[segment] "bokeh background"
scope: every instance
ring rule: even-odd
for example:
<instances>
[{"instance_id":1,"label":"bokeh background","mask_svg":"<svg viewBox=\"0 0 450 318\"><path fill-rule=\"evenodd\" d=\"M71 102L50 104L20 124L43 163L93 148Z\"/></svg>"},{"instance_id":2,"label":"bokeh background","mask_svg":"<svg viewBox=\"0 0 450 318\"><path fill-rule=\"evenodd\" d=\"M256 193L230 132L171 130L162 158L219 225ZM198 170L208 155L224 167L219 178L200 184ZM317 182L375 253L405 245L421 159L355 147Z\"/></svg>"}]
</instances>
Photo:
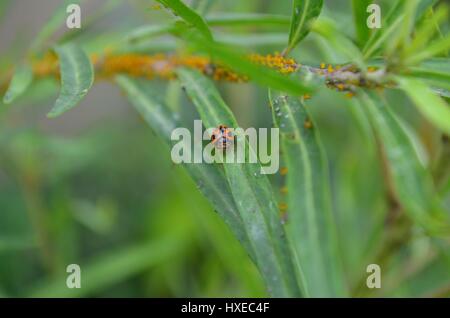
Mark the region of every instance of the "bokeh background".
<instances>
[{"instance_id":1,"label":"bokeh background","mask_svg":"<svg viewBox=\"0 0 450 318\"><path fill-rule=\"evenodd\" d=\"M113 83L98 81L79 106L56 119L45 118L58 94L59 84L52 80L38 81L14 106L0 104L0 296L191 297L258 297L267 295L259 274L242 248L181 167L172 164L168 148L156 138ZM359 127L350 108L358 106L342 94L329 90L322 90L310 102L312 112L322 129L322 137L329 156L333 200L349 284L354 283L355 272L363 275L383 232L386 207L381 171L372 145L367 143L367 128ZM165 23L174 19L166 12L153 7L154 2L145 0L113 1L104 9L107 0L88 0L82 6L83 29L73 35L90 53L105 50L128 31L140 25ZM31 41L61 3L57 0L0 0L0 72L6 72L24 56ZM429 240L419 235L388 265L385 278L387 295L421 295L427 283L450 277L445 263L436 263L434 271L425 266L419 281L408 281L404 274L428 260ZM266 89L251 84L222 84L220 89L242 127L272 127ZM261 53L281 51L287 41L289 25L275 29L244 27L228 29L215 28L215 32L232 42ZM401 94L393 92L390 97L397 110L415 130L411 132L424 162L431 160L438 139ZM251 0L213 1L210 12L250 12L291 15L291 1ZM316 65L322 62L338 63L345 61L315 35L311 35L292 55L299 61ZM176 82L167 83L155 81L167 102L178 111L188 127L197 116ZM350 0L327 1L323 14L333 18L345 33L353 35ZM155 38L144 50L149 53L178 50L178 41L168 37ZM82 272L82 289L70 290L66 287L66 265L80 264ZM254 39L267 33L276 34L262 44ZM270 179L276 186L283 187L283 177L275 175ZM253 35L254 42L240 35ZM55 39L67 31L62 27Z\"/></svg>"}]
</instances>

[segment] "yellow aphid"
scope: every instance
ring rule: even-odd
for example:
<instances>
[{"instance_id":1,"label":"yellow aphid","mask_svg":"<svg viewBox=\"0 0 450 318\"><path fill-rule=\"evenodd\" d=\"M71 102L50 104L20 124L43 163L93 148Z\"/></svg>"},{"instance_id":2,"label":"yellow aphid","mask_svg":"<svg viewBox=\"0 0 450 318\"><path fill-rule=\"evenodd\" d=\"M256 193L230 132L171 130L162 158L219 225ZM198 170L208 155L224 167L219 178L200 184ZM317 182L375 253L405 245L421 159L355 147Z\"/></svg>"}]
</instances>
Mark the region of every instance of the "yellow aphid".
<instances>
[{"instance_id":1,"label":"yellow aphid","mask_svg":"<svg viewBox=\"0 0 450 318\"><path fill-rule=\"evenodd\" d=\"M151 9L154 10L161 10L162 8L163 7L159 4L155 4L151 6Z\"/></svg>"},{"instance_id":2,"label":"yellow aphid","mask_svg":"<svg viewBox=\"0 0 450 318\"><path fill-rule=\"evenodd\" d=\"M345 94L346 98L350 98L349 99L355 96L356 95L352 92L348 92L347 94L346 92L346 96Z\"/></svg>"},{"instance_id":3,"label":"yellow aphid","mask_svg":"<svg viewBox=\"0 0 450 318\"><path fill-rule=\"evenodd\" d=\"M311 129L313 126L312 122L309 120L305 120L304 124L304 128L307 129Z\"/></svg>"},{"instance_id":4,"label":"yellow aphid","mask_svg":"<svg viewBox=\"0 0 450 318\"><path fill-rule=\"evenodd\" d=\"M280 170L280 174L283 176L287 174L288 170L287 167L282 167Z\"/></svg>"},{"instance_id":5,"label":"yellow aphid","mask_svg":"<svg viewBox=\"0 0 450 318\"><path fill-rule=\"evenodd\" d=\"M304 100L308 100L311 99L311 95L309 94L304 94L303 97Z\"/></svg>"},{"instance_id":6,"label":"yellow aphid","mask_svg":"<svg viewBox=\"0 0 450 318\"><path fill-rule=\"evenodd\" d=\"M321 63L320 66L321 69L325 69L326 66L325 63Z\"/></svg>"},{"instance_id":7,"label":"yellow aphid","mask_svg":"<svg viewBox=\"0 0 450 318\"><path fill-rule=\"evenodd\" d=\"M285 186L280 189L280 193L285 194L289 193L288 192L288 188Z\"/></svg>"},{"instance_id":8,"label":"yellow aphid","mask_svg":"<svg viewBox=\"0 0 450 318\"><path fill-rule=\"evenodd\" d=\"M278 205L280 211L283 212L285 212L286 211L288 207L286 203L279 203L279 207Z\"/></svg>"},{"instance_id":9,"label":"yellow aphid","mask_svg":"<svg viewBox=\"0 0 450 318\"><path fill-rule=\"evenodd\" d=\"M330 73L334 72L333 66L331 65L332 64L328 65L327 71Z\"/></svg>"}]
</instances>

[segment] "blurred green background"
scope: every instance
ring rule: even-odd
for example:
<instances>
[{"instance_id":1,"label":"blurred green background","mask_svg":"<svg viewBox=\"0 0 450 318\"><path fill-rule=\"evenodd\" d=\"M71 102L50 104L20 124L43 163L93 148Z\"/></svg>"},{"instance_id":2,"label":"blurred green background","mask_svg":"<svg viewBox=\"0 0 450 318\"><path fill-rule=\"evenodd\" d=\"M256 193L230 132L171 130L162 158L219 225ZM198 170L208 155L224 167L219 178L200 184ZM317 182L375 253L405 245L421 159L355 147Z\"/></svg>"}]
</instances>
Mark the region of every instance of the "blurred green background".
<instances>
[{"instance_id":1,"label":"blurred green background","mask_svg":"<svg viewBox=\"0 0 450 318\"><path fill-rule=\"evenodd\" d=\"M118 89L112 83L98 82L79 106L58 119L47 119L46 115L58 94L58 84L51 80L37 82L13 107L0 104L0 296L193 297L258 297L267 295L260 276L243 249L182 169L171 162L169 149L155 137ZM367 127L359 126L357 103L334 91L322 89L309 103L316 120L322 128L322 137L329 156L334 204L349 286L365 274L366 267L382 241L386 205L380 165L377 161ZM82 5L83 30L72 35L91 52L101 51L134 27L171 21L172 17L164 11L153 8L154 2L141 0L123 1L91 0ZM446 286L450 281L447 259L432 247L429 239L419 232L386 264L384 296L402 295L423 296L429 286ZM2 0L0 8L0 71L7 72L25 54L28 44L61 3L56 0ZM242 127L271 127L271 118L266 89L250 84L222 84L218 86ZM411 127L411 134L425 163L431 162L440 139L420 117L401 93L393 92L388 98ZM247 12L291 14L291 1L251 0L213 1L211 12ZM281 51L288 37L289 25L255 29L250 26L215 31L234 39L233 34L257 36L268 32L278 35L268 44L252 43L243 38L242 44L260 53ZM292 54L299 62L315 64L345 62L317 36L312 35ZM178 83L160 83L161 91L172 106L176 108L188 127L197 116L187 99L181 95ZM353 35L350 0L327 1L324 14L336 21L343 31ZM82 266L82 289L70 290L66 287L66 266L73 263ZM177 41L166 36L153 41L145 50L151 52L173 48ZM283 186L283 178L277 175L270 177L279 187ZM107 3L111 3L104 12L99 10ZM414 273L414 279L409 279L409 272Z\"/></svg>"}]
</instances>

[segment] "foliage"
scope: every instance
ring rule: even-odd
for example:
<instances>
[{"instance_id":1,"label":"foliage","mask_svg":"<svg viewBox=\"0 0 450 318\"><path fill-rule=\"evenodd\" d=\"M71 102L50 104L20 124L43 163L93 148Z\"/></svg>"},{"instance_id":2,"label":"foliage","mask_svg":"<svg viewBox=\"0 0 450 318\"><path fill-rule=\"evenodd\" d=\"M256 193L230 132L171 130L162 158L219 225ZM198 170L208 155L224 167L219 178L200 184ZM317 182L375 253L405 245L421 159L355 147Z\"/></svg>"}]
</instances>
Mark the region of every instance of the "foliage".
<instances>
[{"instance_id":1,"label":"foliage","mask_svg":"<svg viewBox=\"0 0 450 318\"><path fill-rule=\"evenodd\" d=\"M0 294L26 296L62 296L117 295L327 297L370 296L449 296L450 182L449 178L450 90L448 4L443 1L377 1L382 9L382 29L369 30L365 25L368 1L293 0L282 5L272 1L229 1L141 0L125 26L115 23L104 29L90 25L56 36L65 16L65 5L61 6L15 63L1 63L0 92L4 95L0 118ZM181 168L173 167L169 157L170 135L174 127L189 126L193 118L201 118L205 127L274 126L279 128L283 164L277 177L260 174L260 164L183 164ZM85 106L84 97L94 96L99 81L118 86L138 114L119 117L104 125L94 121L92 131L82 136L67 138L43 132L25 119L27 114L46 113L37 105L57 95L58 82L61 90L49 115L43 125L67 124L78 111L91 115L96 105ZM64 288L65 264L81 261L87 288L73 291ZM382 289L366 289L366 265L380 264L383 276ZM126 9L114 1L104 4L102 14ZM34 283L26 289L17 286L30 279ZM20 263L11 276L6 267ZM17 53L3 53L5 62ZM98 103L113 90L110 85ZM113 286L123 286L119 291L107 291ZM28 256L32 265L22 264ZM155 136L147 132L146 123Z\"/></svg>"}]
</instances>

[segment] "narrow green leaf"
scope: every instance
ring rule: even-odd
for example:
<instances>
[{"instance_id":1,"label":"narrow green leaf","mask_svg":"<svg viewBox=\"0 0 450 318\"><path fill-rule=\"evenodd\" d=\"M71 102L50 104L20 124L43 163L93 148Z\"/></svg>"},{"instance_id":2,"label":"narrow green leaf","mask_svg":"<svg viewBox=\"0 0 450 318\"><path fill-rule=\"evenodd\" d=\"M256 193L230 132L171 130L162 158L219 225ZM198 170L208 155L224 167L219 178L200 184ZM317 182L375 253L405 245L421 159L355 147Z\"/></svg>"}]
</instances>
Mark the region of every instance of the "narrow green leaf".
<instances>
[{"instance_id":1,"label":"narrow green leaf","mask_svg":"<svg viewBox=\"0 0 450 318\"><path fill-rule=\"evenodd\" d=\"M81 100L88 92L94 81L94 74L93 67L89 58L83 50L78 46L74 44L66 44L66 45L54 48L59 58L61 78L61 89L60 94L52 110L48 115L48 117L56 117L60 115L78 104Z\"/></svg>"},{"instance_id":2,"label":"narrow green leaf","mask_svg":"<svg viewBox=\"0 0 450 318\"><path fill-rule=\"evenodd\" d=\"M171 9L175 15L179 16L190 25L194 26L196 28L209 40L213 40L212 34L207 24L200 15L199 15L193 10L186 5L180 0L156 0L165 6Z\"/></svg>"},{"instance_id":3,"label":"narrow green leaf","mask_svg":"<svg viewBox=\"0 0 450 318\"><path fill-rule=\"evenodd\" d=\"M260 25L277 26L286 26L290 24L290 19L288 16L269 14L239 13L228 13L224 12L222 13L213 13L207 16L205 20L209 26L213 27L217 26L221 27L228 26L256 26ZM129 32L125 37L126 40L131 41L140 41L152 37L167 34L173 31L176 26L173 24L166 24L164 25L146 25L138 27Z\"/></svg>"},{"instance_id":4,"label":"narrow green leaf","mask_svg":"<svg viewBox=\"0 0 450 318\"><path fill-rule=\"evenodd\" d=\"M409 0L404 2L402 21L387 45L387 53L389 54L396 50L409 46L411 37L412 30L414 26L415 22L415 16L419 0Z\"/></svg>"},{"instance_id":5,"label":"narrow green leaf","mask_svg":"<svg viewBox=\"0 0 450 318\"><path fill-rule=\"evenodd\" d=\"M19 65L15 71L9 87L5 95L4 96L3 101L5 104L9 104L13 102L17 98L24 93L29 86L32 82L33 78L33 73L32 69L30 65L26 63L21 63L23 64Z\"/></svg>"},{"instance_id":6,"label":"narrow green leaf","mask_svg":"<svg viewBox=\"0 0 450 318\"><path fill-rule=\"evenodd\" d=\"M251 80L264 86L289 92L290 94L297 95L301 95L312 92L314 88L310 83L302 83L300 79L283 75L269 68L252 63L247 57L230 47L216 43L199 39L193 36L190 41L196 48L209 54L211 58L221 62L233 70L235 70L241 74L248 76Z\"/></svg>"},{"instance_id":7,"label":"narrow green leaf","mask_svg":"<svg viewBox=\"0 0 450 318\"><path fill-rule=\"evenodd\" d=\"M253 257L253 252L249 245L247 236L223 172L217 166L203 163L185 164L183 165L199 188L203 195L211 202L213 206L238 239L244 246L247 250L249 254ZM120 75L116 77L116 81L127 94L130 102L143 117L152 129L168 146L172 146L171 136L173 129L181 126L169 110L160 99L158 94L143 80L132 79L124 75Z\"/></svg>"},{"instance_id":8,"label":"narrow green leaf","mask_svg":"<svg viewBox=\"0 0 450 318\"><path fill-rule=\"evenodd\" d=\"M280 128L283 155L288 171L287 177L288 197L288 220L285 226L293 249L304 277L303 285L310 297L334 297L345 296L344 280L338 248L335 221L332 214L327 159L321 144L319 133L305 107L299 98L269 91L269 95L273 116L276 126Z\"/></svg>"},{"instance_id":9,"label":"narrow green leaf","mask_svg":"<svg viewBox=\"0 0 450 318\"><path fill-rule=\"evenodd\" d=\"M321 18L314 22L312 26L312 30L322 36L328 42L330 46L338 52L342 53L345 57L352 61L358 66L362 69L366 68L363 57L360 50L350 39L343 35L341 31L337 29L336 25L332 20L325 18Z\"/></svg>"},{"instance_id":10,"label":"narrow green leaf","mask_svg":"<svg viewBox=\"0 0 450 318\"><path fill-rule=\"evenodd\" d=\"M448 19L448 8L443 6L442 6L433 14L423 22L421 26L416 29L414 37L410 45L405 48L405 56L408 56L424 48L426 45L437 31L437 26L443 22Z\"/></svg>"},{"instance_id":11,"label":"narrow green leaf","mask_svg":"<svg viewBox=\"0 0 450 318\"><path fill-rule=\"evenodd\" d=\"M64 0L62 4L58 8L55 13L53 13L51 17L41 30L37 35L31 45L30 50L33 54L39 53L44 47L46 43L57 30L61 27L67 16L66 10L69 4L80 4L83 0Z\"/></svg>"},{"instance_id":12,"label":"narrow green leaf","mask_svg":"<svg viewBox=\"0 0 450 318\"><path fill-rule=\"evenodd\" d=\"M293 0L293 11L288 46L286 50L286 54L290 52L299 42L307 36L310 31L311 27L311 22L319 16L322 9L323 4L323 0Z\"/></svg>"},{"instance_id":13,"label":"narrow green leaf","mask_svg":"<svg viewBox=\"0 0 450 318\"><path fill-rule=\"evenodd\" d=\"M437 0L420 0L420 1L417 7L416 14L416 22L423 18L427 11L429 9L433 6L439 1Z\"/></svg>"},{"instance_id":14,"label":"narrow green leaf","mask_svg":"<svg viewBox=\"0 0 450 318\"><path fill-rule=\"evenodd\" d=\"M248 47L255 47L262 46L266 47L271 45L274 46L280 46L286 43L287 36L283 33L270 33L256 34L221 34L216 37L217 41L228 45Z\"/></svg>"},{"instance_id":15,"label":"narrow green leaf","mask_svg":"<svg viewBox=\"0 0 450 318\"><path fill-rule=\"evenodd\" d=\"M213 5L215 1L216 0L194 0L193 4L192 4L195 10L199 12L202 15L206 14L211 8Z\"/></svg>"},{"instance_id":16,"label":"narrow green leaf","mask_svg":"<svg viewBox=\"0 0 450 318\"><path fill-rule=\"evenodd\" d=\"M380 96L373 92L367 93L360 92L362 94L361 100L365 107L367 114L371 121L374 132L381 144L385 153L389 168L390 175L398 198L406 213L416 222L420 225L431 235L448 236L450 233L450 227L448 217L442 208L441 203L434 188L431 177L428 172L421 164L412 142L400 121L387 106Z\"/></svg>"},{"instance_id":17,"label":"narrow green leaf","mask_svg":"<svg viewBox=\"0 0 450 318\"><path fill-rule=\"evenodd\" d=\"M125 36L125 40L130 41L138 41L170 33L174 28L175 26L172 24L168 24L166 25L145 25L132 30Z\"/></svg>"},{"instance_id":18,"label":"narrow green leaf","mask_svg":"<svg viewBox=\"0 0 450 318\"><path fill-rule=\"evenodd\" d=\"M219 13L212 13L205 18L209 26L215 26L259 26L263 25L276 26L278 25L283 26L288 26L290 23L290 17L282 15L269 14L251 13L233 13L221 12Z\"/></svg>"},{"instance_id":19,"label":"narrow green leaf","mask_svg":"<svg viewBox=\"0 0 450 318\"><path fill-rule=\"evenodd\" d=\"M423 62L420 66L410 67L404 75L413 76L425 81L432 89L433 92L437 93L441 96L450 97L450 64L448 58L434 58Z\"/></svg>"},{"instance_id":20,"label":"narrow green leaf","mask_svg":"<svg viewBox=\"0 0 450 318\"><path fill-rule=\"evenodd\" d=\"M295 273L289 248L285 239L285 235L270 183L266 176L260 173L260 165L252 163L224 163L224 168L233 196L247 232L250 241L255 252L255 261L268 287L270 294L277 297L299 296L298 286L295 277ZM215 127L221 124L236 128L238 125L233 115L210 80L198 72L193 70L182 69L178 71L178 75L189 96L196 107L206 127ZM253 151L247 144L246 151ZM246 137L237 135L237 140Z\"/></svg>"},{"instance_id":21,"label":"narrow green leaf","mask_svg":"<svg viewBox=\"0 0 450 318\"><path fill-rule=\"evenodd\" d=\"M401 22L402 22L403 16L402 10L404 2L400 1L395 1L388 13L382 18L382 28L374 30L371 35L369 39L363 49L363 53L366 60L371 58L378 52L381 47L390 37L397 29Z\"/></svg>"},{"instance_id":22,"label":"narrow green leaf","mask_svg":"<svg viewBox=\"0 0 450 318\"><path fill-rule=\"evenodd\" d=\"M450 106L438 96L433 93L429 87L428 87L419 80L411 78L401 77L397 77L397 81L402 89L405 91L415 104L419 111L433 124L447 134L450 134Z\"/></svg>"},{"instance_id":23,"label":"narrow green leaf","mask_svg":"<svg viewBox=\"0 0 450 318\"><path fill-rule=\"evenodd\" d=\"M414 65L419 63L423 61L436 56L449 50L450 50L450 35L448 35L443 38L437 40L431 43L425 48L419 51L415 54L407 58L404 63L410 65Z\"/></svg>"},{"instance_id":24,"label":"narrow green leaf","mask_svg":"<svg viewBox=\"0 0 450 318\"><path fill-rule=\"evenodd\" d=\"M104 290L130 278L146 270L151 267L166 261L171 257L175 256L183 247L183 240L174 238L166 239L158 241L153 241L133 246L129 246L122 249L104 254L97 257L88 264L80 264L83 278L81 288L68 289L66 283L67 277L67 273L62 273L55 278L33 287L30 293L30 297L78 297L89 296L96 292Z\"/></svg>"},{"instance_id":25,"label":"narrow green leaf","mask_svg":"<svg viewBox=\"0 0 450 318\"><path fill-rule=\"evenodd\" d=\"M356 34L357 39L361 48L366 43L369 38L370 34L370 30L367 26L367 16L368 18L367 7L373 2L370 0L352 0L353 17Z\"/></svg>"}]
</instances>

